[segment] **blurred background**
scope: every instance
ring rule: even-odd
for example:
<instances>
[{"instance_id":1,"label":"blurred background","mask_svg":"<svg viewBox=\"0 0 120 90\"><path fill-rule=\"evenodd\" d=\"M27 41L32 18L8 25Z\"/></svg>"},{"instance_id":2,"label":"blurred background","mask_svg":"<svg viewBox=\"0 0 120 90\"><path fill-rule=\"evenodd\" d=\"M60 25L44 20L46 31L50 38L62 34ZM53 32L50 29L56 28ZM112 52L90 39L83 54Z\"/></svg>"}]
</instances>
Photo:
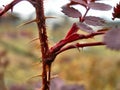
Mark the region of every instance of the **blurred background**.
<instances>
[{"instance_id":1,"label":"blurred background","mask_svg":"<svg viewBox=\"0 0 120 90\"><path fill-rule=\"evenodd\" d=\"M34 10L28 14L23 13L15 11L14 13L9 12L4 15L0 18L0 79L1 79L0 83L0 87L4 88L5 87L6 87L10 90L38 90L41 84L40 85L41 77L40 78L41 71L41 57L39 44L39 40L33 40L37 38L38 38L38 33L36 24L34 23L20 27L19 26L20 24L24 22L29 21L35 18ZM73 90L120 90L120 52L116 51L109 50L109 49L103 46L98 46L96 47L89 47L80 49L80 52L76 49L69 50L64 52L57 56L52 68L52 76L58 76L51 81L53 82L52 86L57 89L51 89L54 90L72 90L66 87L70 87L72 85L76 87L78 88L72 89ZM60 12L60 8L61 6L60 5L58 11L51 9L53 10L46 9L46 16L52 16L57 18L47 20L47 28L49 40L49 46L51 46L63 38L71 26L73 22L77 22L77 20L75 19L69 18L64 15ZM106 19L108 23L107 25L110 26L115 25L119 25L119 20L116 22L111 21L111 14L108 18L108 16L104 16L104 12L102 12L102 17ZM102 40L102 37L97 37L93 39L83 40L78 42L85 42L98 41ZM60 4L64 6L64 3Z\"/></svg>"}]
</instances>

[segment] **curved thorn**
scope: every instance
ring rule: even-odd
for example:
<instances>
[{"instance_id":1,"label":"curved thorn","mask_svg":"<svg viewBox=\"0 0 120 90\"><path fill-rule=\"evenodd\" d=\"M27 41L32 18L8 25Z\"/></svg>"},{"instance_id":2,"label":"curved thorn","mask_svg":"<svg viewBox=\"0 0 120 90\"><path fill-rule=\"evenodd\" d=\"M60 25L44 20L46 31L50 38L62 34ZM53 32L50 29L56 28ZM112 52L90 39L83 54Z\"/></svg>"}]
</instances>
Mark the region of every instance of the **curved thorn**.
<instances>
[{"instance_id":1,"label":"curved thorn","mask_svg":"<svg viewBox=\"0 0 120 90\"><path fill-rule=\"evenodd\" d=\"M21 24L16 27L18 28L25 25L35 22L39 21L35 19L30 21L29 21Z\"/></svg>"}]
</instances>

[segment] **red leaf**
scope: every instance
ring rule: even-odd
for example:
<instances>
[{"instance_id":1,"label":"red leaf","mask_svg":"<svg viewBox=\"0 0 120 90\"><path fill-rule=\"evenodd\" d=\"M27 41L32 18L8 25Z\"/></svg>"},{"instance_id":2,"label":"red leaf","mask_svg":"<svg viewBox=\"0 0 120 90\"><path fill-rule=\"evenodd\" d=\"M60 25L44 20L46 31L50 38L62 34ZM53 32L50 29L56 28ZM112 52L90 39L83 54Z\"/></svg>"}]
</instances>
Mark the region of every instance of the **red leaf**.
<instances>
[{"instance_id":1,"label":"red leaf","mask_svg":"<svg viewBox=\"0 0 120 90\"><path fill-rule=\"evenodd\" d=\"M113 17L112 19L114 20L116 18L120 18L120 3L115 6L117 7L114 7L114 12L112 13Z\"/></svg>"},{"instance_id":2,"label":"red leaf","mask_svg":"<svg viewBox=\"0 0 120 90\"><path fill-rule=\"evenodd\" d=\"M71 0L71 2L75 2L82 5L82 6L86 6L88 4L83 0Z\"/></svg>"},{"instance_id":3,"label":"red leaf","mask_svg":"<svg viewBox=\"0 0 120 90\"><path fill-rule=\"evenodd\" d=\"M110 5L102 3L96 3L92 2L87 5L92 9L96 10L107 11L111 9L112 7Z\"/></svg>"},{"instance_id":4,"label":"red leaf","mask_svg":"<svg viewBox=\"0 0 120 90\"><path fill-rule=\"evenodd\" d=\"M105 20L99 17L91 16L86 16L85 19L84 23L85 22L87 24L95 26L103 26L105 24Z\"/></svg>"},{"instance_id":5,"label":"red leaf","mask_svg":"<svg viewBox=\"0 0 120 90\"><path fill-rule=\"evenodd\" d=\"M85 4L86 2L83 0L70 0L72 1Z\"/></svg>"},{"instance_id":6,"label":"red leaf","mask_svg":"<svg viewBox=\"0 0 120 90\"><path fill-rule=\"evenodd\" d=\"M77 2L72 1L66 5L68 5L68 6L80 4Z\"/></svg>"},{"instance_id":7,"label":"red leaf","mask_svg":"<svg viewBox=\"0 0 120 90\"><path fill-rule=\"evenodd\" d=\"M77 32L79 28L77 26L75 22L72 26L72 27L68 32L65 38L66 38L73 34Z\"/></svg>"},{"instance_id":8,"label":"red leaf","mask_svg":"<svg viewBox=\"0 0 120 90\"><path fill-rule=\"evenodd\" d=\"M76 34L73 34L65 39L65 42L69 43L77 40L82 37L83 37L83 35L75 33Z\"/></svg>"},{"instance_id":9,"label":"red leaf","mask_svg":"<svg viewBox=\"0 0 120 90\"><path fill-rule=\"evenodd\" d=\"M104 39L104 41L108 48L115 50L120 50L120 27L117 28L115 27L113 28L106 33Z\"/></svg>"},{"instance_id":10,"label":"red leaf","mask_svg":"<svg viewBox=\"0 0 120 90\"><path fill-rule=\"evenodd\" d=\"M77 22L77 26L78 26L80 30L90 33L93 33L94 32L92 28L87 25L83 23L79 22L78 24Z\"/></svg>"},{"instance_id":11,"label":"red leaf","mask_svg":"<svg viewBox=\"0 0 120 90\"><path fill-rule=\"evenodd\" d=\"M82 16L80 12L74 8L73 7L69 7L68 5L62 7L62 12L68 16L70 17L77 18L81 17Z\"/></svg>"}]
</instances>

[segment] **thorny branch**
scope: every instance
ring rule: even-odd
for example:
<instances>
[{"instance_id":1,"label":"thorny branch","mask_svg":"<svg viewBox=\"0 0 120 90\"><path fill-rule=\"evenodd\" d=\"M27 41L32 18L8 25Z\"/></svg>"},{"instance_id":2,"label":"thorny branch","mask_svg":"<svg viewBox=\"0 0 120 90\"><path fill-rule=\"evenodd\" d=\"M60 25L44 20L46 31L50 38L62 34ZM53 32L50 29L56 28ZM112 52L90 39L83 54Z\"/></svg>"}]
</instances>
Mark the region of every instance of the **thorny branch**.
<instances>
[{"instance_id":1,"label":"thorny branch","mask_svg":"<svg viewBox=\"0 0 120 90\"><path fill-rule=\"evenodd\" d=\"M67 47L64 47L56 53L57 55L67 50L69 50L75 48L82 48L86 47L95 46L105 45L105 43L103 42L94 42L90 43L84 43L82 44L78 43L66 46Z\"/></svg>"},{"instance_id":2,"label":"thorny branch","mask_svg":"<svg viewBox=\"0 0 120 90\"><path fill-rule=\"evenodd\" d=\"M60 49L67 44L72 42L75 41L83 39L93 38L95 36L105 34L105 31L100 31L102 32L98 32L87 34L89 35L85 35L81 34L83 35L79 34L74 34L69 37L66 38L62 40L52 47L51 46L51 50L49 51L56 53L54 52L59 52ZM74 38L71 36L75 35L77 36L73 39L70 38ZM70 40L69 41L69 39L70 39Z\"/></svg>"}]
</instances>

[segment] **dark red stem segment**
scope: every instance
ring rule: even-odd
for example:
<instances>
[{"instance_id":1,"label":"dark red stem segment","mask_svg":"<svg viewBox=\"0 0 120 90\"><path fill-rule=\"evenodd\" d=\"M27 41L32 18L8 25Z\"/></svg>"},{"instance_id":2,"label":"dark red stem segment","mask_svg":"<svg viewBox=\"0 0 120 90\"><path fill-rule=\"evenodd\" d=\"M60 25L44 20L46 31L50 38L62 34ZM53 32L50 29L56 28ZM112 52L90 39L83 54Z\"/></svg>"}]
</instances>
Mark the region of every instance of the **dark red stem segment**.
<instances>
[{"instance_id":1,"label":"dark red stem segment","mask_svg":"<svg viewBox=\"0 0 120 90\"><path fill-rule=\"evenodd\" d=\"M7 11L11 9L12 10L15 5L21 1L24 1L22 0L15 0L13 1L9 4L5 6L4 5L4 9L0 11L0 16L1 16L7 12Z\"/></svg>"},{"instance_id":2,"label":"dark red stem segment","mask_svg":"<svg viewBox=\"0 0 120 90\"><path fill-rule=\"evenodd\" d=\"M42 74L42 83L43 87L42 85L42 90L49 90L48 78L50 75L49 76L50 72L51 71L49 71L51 67L47 64L49 63L46 63L48 59L47 59L49 55L48 38L47 40L46 26L45 17L44 13L43 0L36 0L36 6L35 4L36 13L37 25L39 30L39 34L40 44L42 56L42 64L43 66L42 71L43 69Z\"/></svg>"}]
</instances>

